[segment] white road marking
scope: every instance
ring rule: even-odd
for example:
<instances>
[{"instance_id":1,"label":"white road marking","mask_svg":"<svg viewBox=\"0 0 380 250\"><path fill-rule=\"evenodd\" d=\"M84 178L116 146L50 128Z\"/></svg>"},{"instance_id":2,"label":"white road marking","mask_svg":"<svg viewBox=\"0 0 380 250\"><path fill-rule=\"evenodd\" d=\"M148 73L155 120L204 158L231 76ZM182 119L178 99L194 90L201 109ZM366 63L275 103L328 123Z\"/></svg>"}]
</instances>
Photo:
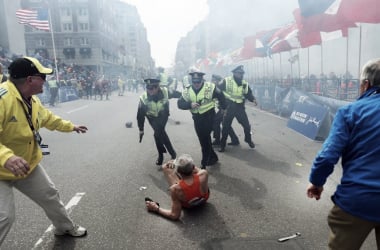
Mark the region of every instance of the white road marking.
<instances>
[{"instance_id":1,"label":"white road marking","mask_svg":"<svg viewBox=\"0 0 380 250\"><path fill-rule=\"evenodd\" d=\"M76 109L74 109L70 111L67 112L67 114L69 114L80 110L84 109L88 107L88 105L87 105L80 107Z\"/></svg>"},{"instance_id":2,"label":"white road marking","mask_svg":"<svg viewBox=\"0 0 380 250\"><path fill-rule=\"evenodd\" d=\"M74 207L78 204L81 199L85 194L84 192L82 193L76 193L74 197L72 197L65 207L65 210L66 208L68 214L70 214ZM33 250L37 249L40 245L53 229L54 228L53 225L50 225L46 230L38 241L37 241L32 249Z\"/></svg>"}]
</instances>

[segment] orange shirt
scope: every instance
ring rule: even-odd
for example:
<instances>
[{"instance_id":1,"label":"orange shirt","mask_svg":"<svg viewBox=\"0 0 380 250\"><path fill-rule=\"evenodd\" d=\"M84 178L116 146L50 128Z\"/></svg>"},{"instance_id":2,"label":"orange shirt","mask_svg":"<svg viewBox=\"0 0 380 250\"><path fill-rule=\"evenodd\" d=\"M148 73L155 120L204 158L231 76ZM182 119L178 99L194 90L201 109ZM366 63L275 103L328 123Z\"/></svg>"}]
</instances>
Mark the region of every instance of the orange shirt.
<instances>
[{"instance_id":1,"label":"orange shirt","mask_svg":"<svg viewBox=\"0 0 380 250\"><path fill-rule=\"evenodd\" d=\"M185 195L186 201L182 202L182 206L188 208L192 207L197 206L204 203L208 200L209 196L209 190L204 194L202 195L200 191L200 184L199 177L197 174L193 174L193 183L189 185L184 182L186 181L180 180L179 184Z\"/></svg>"}]
</instances>

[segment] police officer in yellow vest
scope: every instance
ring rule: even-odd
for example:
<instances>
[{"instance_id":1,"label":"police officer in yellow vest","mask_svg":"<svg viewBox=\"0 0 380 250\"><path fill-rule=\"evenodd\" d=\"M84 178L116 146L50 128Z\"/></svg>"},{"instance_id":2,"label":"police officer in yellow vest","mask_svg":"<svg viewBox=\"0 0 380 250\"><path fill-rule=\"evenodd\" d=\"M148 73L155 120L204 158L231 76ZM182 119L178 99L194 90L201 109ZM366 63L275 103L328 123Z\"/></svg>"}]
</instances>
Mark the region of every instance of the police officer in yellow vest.
<instances>
[{"instance_id":1,"label":"police officer in yellow vest","mask_svg":"<svg viewBox=\"0 0 380 250\"><path fill-rule=\"evenodd\" d=\"M221 124L223 120L224 115L223 110L219 108L219 106L218 102L216 102L216 106L218 109L217 114L216 112L213 128L213 134L214 140L211 144L215 146L220 146L221 130ZM229 133L229 135L231 139L231 142L227 144L230 145L236 146L240 144L238 137L234 131L232 127L231 126ZM221 76L213 74L211 78L211 82L214 83L219 89L219 86L222 82L223 78Z\"/></svg>"},{"instance_id":2,"label":"police officer in yellow vest","mask_svg":"<svg viewBox=\"0 0 380 250\"><path fill-rule=\"evenodd\" d=\"M53 76L49 78L48 83L50 95L49 105L51 106L55 106L56 99L58 95L58 86L56 78L54 78Z\"/></svg>"},{"instance_id":3,"label":"police officer in yellow vest","mask_svg":"<svg viewBox=\"0 0 380 250\"><path fill-rule=\"evenodd\" d=\"M154 131L154 138L158 153L158 157L156 161L156 165L162 165L163 161L163 154L167 152L170 154L172 159L176 159L176 153L166 132L165 129L170 113L169 112L169 98L179 98L181 95L181 93L177 91L170 91L165 87L159 85L161 80L155 79L145 79L144 81L146 85L146 92L140 96L140 100L137 115L137 119L140 137L140 143L144 133L144 128L145 118L146 116L150 124Z\"/></svg>"},{"instance_id":4,"label":"police officer in yellow vest","mask_svg":"<svg viewBox=\"0 0 380 250\"><path fill-rule=\"evenodd\" d=\"M202 155L201 166L203 169L218 162L218 157L213 149L211 139L211 133L213 128L215 113L215 103L214 98L218 99L220 107L225 110L226 106L226 102L223 93L216 87L214 83L206 82L203 80L204 73L200 72L192 72L189 74L191 77L191 85L185 87L183 91L180 99L178 99L178 108L191 111L195 129L197 135L202 149Z\"/></svg>"},{"instance_id":5,"label":"police officer in yellow vest","mask_svg":"<svg viewBox=\"0 0 380 250\"><path fill-rule=\"evenodd\" d=\"M232 70L233 76L226 77L221 84L220 88L224 93L226 97L227 101L227 108L226 113L223 120L222 127L222 134L220 152L224 152L226 144L227 137L230 130L233 119L236 117L237 121L243 126L244 130L245 137L244 141L248 143L249 147L254 148L255 145L251 137L251 128L245 109L245 100L252 102L257 106L256 100L252 93L247 81L243 80L244 73L245 73L243 65L241 65Z\"/></svg>"}]
</instances>

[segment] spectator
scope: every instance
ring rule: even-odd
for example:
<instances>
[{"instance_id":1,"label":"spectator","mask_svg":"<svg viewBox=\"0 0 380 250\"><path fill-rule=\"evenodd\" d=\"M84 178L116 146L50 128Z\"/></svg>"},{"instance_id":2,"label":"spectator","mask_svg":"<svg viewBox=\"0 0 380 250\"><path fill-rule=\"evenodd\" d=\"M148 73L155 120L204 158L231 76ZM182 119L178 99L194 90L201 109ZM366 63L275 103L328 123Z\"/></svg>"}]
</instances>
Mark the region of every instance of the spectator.
<instances>
[{"instance_id":1,"label":"spectator","mask_svg":"<svg viewBox=\"0 0 380 250\"><path fill-rule=\"evenodd\" d=\"M375 229L377 248L380 249L380 169L379 165L380 157L380 146L378 138L380 137L380 88L380 59L370 60L363 68L360 79L360 97L354 102L340 108L336 114L329 135L313 163L309 179L311 183L307 189L307 197L319 200L328 176L334 171L334 166L341 158L343 173L341 180L332 198L334 205L328 216L328 224L331 230L329 244L329 249L359 249L371 231Z\"/></svg>"}]
</instances>

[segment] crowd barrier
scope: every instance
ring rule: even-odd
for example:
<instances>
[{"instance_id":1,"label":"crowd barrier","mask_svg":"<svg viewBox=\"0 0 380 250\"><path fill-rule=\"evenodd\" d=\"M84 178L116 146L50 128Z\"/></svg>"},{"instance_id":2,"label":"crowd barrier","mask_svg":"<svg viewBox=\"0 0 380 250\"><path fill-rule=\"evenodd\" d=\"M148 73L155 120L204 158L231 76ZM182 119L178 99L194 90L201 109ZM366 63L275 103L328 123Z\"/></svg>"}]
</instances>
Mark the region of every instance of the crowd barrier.
<instances>
[{"instance_id":1,"label":"crowd barrier","mask_svg":"<svg viewBox=\"0 0 380 250\"><path fill-rule=\"evenodd\" d=\"M78 94L77 90L73 87L68 86L58 87L58 94L56 100L56 102L66 102L78 99ZM50 91L48 87L44 86L44 88L43 93L39 94L38 96L43 104L49 104L50 96Z\"/></svg>"},{"instance_id":2,"label":"crowd barrier","mask_svg":"<svg viewBox=\"0 0 380 250\"><path fill-rule=\"evenodd\" d=\"M260 108L279 115L288 118L288 127L314 140L324 140L327 138L333 118L338 108L342 106L350 103L350 102L317 95L300 90L293 87L285 88L277 86L253 85L252 90L258 102Z\"/></svg>"}]
</instances>

